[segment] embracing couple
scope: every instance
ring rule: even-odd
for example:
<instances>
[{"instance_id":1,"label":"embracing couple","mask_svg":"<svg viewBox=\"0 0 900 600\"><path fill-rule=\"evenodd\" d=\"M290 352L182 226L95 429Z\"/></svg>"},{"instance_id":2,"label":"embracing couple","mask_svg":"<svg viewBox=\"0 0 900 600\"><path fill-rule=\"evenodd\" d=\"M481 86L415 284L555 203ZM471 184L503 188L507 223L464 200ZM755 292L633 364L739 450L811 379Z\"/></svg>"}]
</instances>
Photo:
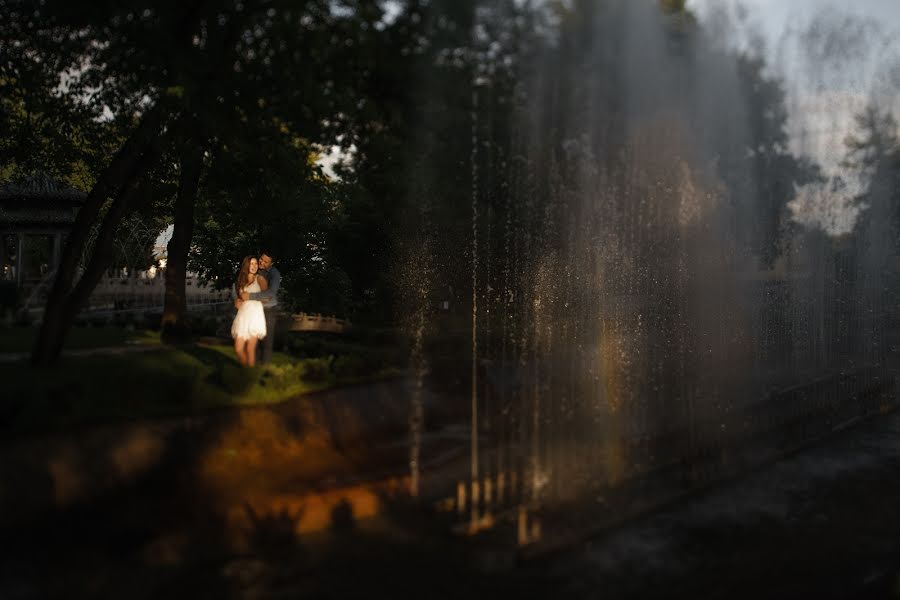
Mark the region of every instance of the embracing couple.
<instances>
[{"instance_id":1,"label":"embracing couple","mask_svg":"<svg viewBox=\"0 0 900 600\"><path fill-rule=\"evenodd\" d=\"M272 357L275 333L277 295L281 280L281 274L274 266L274 259L269 251L261 251L258 258L254 256L247 256L243 259L232 291L232 295L237 312L232 325L231 332L237 357L241 365L249 367L269 363Z\"/></svg>"}]
</instances>

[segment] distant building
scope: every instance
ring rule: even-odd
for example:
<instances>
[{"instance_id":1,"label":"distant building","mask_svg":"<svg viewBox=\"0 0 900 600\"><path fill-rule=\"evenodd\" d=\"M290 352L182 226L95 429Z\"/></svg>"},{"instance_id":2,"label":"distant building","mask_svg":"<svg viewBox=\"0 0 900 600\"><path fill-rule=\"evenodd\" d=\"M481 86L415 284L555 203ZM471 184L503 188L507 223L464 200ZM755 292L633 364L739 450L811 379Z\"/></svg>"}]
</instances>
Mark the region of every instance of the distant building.
<instances>
[{"instance_id":1,"label":"distant building","mask_svg":"<svg viewBox=\"0 0 900 600\"><path fill-rule=\"evenodd\" d=\"M13 282L22 308L28 310L40 310L46 301L46 297L59 264L65 242L74 225L76 215L86 197L85 193L65 185L43 173L38 173L20 183L0 185L0 281ZM164 278L160 276L166 261L158 257L165 248L156 246L153 253L158 263L145 270L145 265L109 268L96 287L84 309L89 312L157 310L163 306L165 290ZM205 307L231 302L227 290L216 290L191 273L186 280L188 306Z\"/></svg>"},{"instance_id":2,"label":"distant building","mask_svg":"<svg viewBox=\"0 0 900 600\"><path fill-rule=\"evenodd\" d=\"M71 230L78 210L84 203L85 193L63 184L44 174L37 174L18 184L7 184L0 187L0 279L14 282L22 292L36 286L58 267L64 240Z\"/></svg>"}]
</instances>

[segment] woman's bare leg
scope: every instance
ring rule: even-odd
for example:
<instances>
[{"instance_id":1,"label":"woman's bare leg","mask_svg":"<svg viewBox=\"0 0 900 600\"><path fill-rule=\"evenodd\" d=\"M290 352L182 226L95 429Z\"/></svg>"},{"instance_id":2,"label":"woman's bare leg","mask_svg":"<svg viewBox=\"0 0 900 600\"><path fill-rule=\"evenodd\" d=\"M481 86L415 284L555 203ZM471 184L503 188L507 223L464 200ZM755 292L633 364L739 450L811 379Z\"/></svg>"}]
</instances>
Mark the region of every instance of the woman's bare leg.
<instances>
[{"instance_id":1,"label":"woman's bare leg","mask_svg":"<svg viewBox=\"0 0 900 600\"><path fill-rule=\"evenodd\" d=\"M234 338L234 347L238 362L243 366L247 365L246 362L244 351L246 340L239 338Z\"/></svg>"},{"instance_id":2,"label":"woman's bare leg","mask_svg":"<svg viewBox=\"0 0 900 600\"><path fill-rule=\"evenodd\" d=\"M247 340L246 351L245 349L246 354L247 366L251 367L255 367L256 361L256 347L258 339L254 337Z\"/></svg>"}]
</instances>

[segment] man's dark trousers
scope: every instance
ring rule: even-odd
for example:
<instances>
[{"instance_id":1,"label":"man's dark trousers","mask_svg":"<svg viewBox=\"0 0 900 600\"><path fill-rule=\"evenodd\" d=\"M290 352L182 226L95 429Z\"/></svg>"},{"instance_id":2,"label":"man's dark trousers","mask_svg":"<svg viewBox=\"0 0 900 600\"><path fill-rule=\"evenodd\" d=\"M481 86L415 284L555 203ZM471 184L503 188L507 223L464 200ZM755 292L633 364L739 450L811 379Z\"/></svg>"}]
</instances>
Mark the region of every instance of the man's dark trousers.
<instances>
[{"instance_id":1,"label":"man's dark trousers","mask_svg":"<svg viewBox=\"0 0 900 600\"><path fill-rule=\"evenodd\" d=\"M269 308L264 307L264 311L266 326L266 335L257 345L256 351L257 355L257 364L262 365L269 364L272 358L275 338L276 315L277 307Z\"/></svg>"}]
</instances>

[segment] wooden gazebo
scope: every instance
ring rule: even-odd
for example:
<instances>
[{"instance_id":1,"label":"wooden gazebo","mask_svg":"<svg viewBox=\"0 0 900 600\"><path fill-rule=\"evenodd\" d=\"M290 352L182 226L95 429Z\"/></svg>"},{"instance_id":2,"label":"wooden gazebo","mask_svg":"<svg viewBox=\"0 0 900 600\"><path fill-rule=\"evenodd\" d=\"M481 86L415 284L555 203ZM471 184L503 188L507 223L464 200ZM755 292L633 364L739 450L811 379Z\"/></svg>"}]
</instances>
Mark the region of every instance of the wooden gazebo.
<instances>
[{"instance_id":1,"label":"wooden gazebo","mask_svg":"<svg viewBox=\"0 0 900 600\"><path fill-rule=\"evenodd\" d=\"M0 186L0 263L0 279L13 282L22 291L35 286L53 272L59 263L63 244L74 223L75 215L84 202L85 194L54 179L45 174L36 174L18 183L11 183Z\"/></svg>"}]
</instances>

